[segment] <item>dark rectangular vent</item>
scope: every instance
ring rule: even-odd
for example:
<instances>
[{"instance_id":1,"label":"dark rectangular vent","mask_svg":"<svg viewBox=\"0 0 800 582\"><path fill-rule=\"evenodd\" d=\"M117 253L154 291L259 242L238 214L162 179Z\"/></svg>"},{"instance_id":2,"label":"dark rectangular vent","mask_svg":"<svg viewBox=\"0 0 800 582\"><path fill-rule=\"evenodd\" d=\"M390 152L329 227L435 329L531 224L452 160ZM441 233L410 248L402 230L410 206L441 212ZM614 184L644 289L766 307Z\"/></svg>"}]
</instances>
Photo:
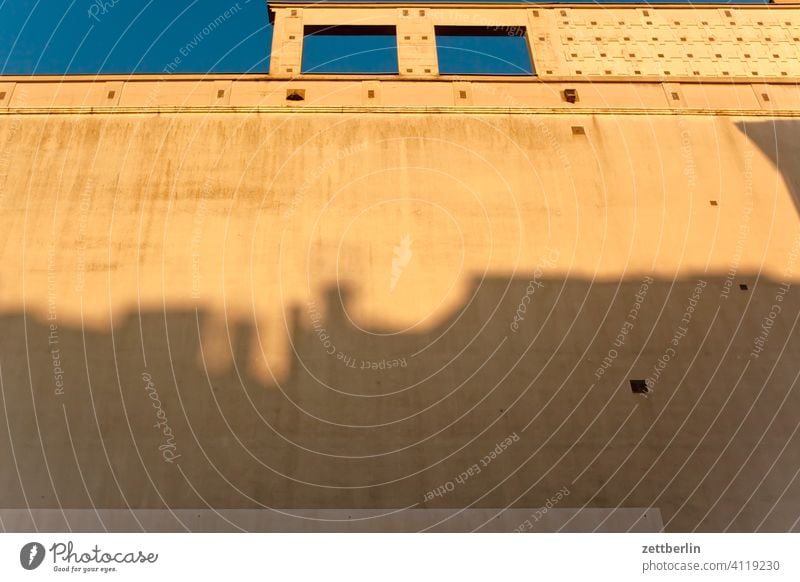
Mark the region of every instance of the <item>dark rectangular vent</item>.
<instances>
[{"instance_id":1,"label":"dark rectangular vent","mask_svg":"<svg viewBox=\"0 0 800 582\"><path fill-rule=\"evenodd\" d=\"M634 394L645 394L649 393L649 388L648 388L646 380L640 379L631 379L630 382L631 389Z\"/></svg>"},{"instance_id":2,"label":"dark rectangular vent","mask_svg":"<svg viewBox=\"0 0 800 582\"><path fill-rule=\"evenodd\" d=\"M286 101L304 101L305 97L305 90L292 89L288 89L286 95Z\"/></svg>"}]
</instances>

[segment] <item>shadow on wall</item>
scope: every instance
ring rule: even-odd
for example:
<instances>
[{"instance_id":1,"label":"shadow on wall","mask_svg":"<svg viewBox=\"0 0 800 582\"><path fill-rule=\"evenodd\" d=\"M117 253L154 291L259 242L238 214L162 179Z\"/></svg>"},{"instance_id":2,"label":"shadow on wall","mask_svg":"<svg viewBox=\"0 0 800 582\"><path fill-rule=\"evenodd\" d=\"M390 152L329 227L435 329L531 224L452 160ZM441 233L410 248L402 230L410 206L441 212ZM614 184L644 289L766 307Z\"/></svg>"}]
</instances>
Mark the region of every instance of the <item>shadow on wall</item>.
<instances>
[{"instance_id":1,"label":"shadow on wall","mask_svg":"<svg viewBox=\"0 0 800 582\"><path fill-rule=\"evenodd\" d=\"M759 147L764 154L772 161L776 169L782 174L796 206L800 212L800 120L794 119L775 119L770 121L748 122L736 122L737 128Z\"/></svg>"},{"instance_id":2,"label":"shadow on wall","mask_svg":"<svg viewBox=\"0 0 800 582\"><path fill-rule=\"evenodd\" d=\"M203 312L172 310L134 314L108 334L62 326L30 312L1 315L0 373L3 413L0 417L0 506L52 508L386 508L541 507L563 487L569 487L568 507L659 507L667 530L797 530L800 507L797 364L800 359L800 336L793 332L800 309L799 294L788 285L743 273L731 278L703 278L677 281L642 279L598 284L578 279L492 278L475 281L467 302L433 331L418 334L356 329L347 319L338 288L330 290L324 305L294 310L292 370L284 380L265 384L247 371L256 325L237 325L229 331L233 366L211 374L204 365L199 340L208 317ZM647 380L648 394L634 394L630 380Z\"/></svg>"}]
</instances>

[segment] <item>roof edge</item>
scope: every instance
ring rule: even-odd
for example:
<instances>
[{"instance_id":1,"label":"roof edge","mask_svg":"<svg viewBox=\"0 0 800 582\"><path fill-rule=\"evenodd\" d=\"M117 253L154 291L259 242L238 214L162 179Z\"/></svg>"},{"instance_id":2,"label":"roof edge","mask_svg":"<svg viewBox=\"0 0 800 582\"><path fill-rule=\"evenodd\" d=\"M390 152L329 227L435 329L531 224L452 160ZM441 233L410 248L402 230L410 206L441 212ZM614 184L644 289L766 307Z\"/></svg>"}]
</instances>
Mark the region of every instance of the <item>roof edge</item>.
<instances>
[{"instance_id":1,"label":"roof edge","mask_svg":"<svg viewBox=\"0 0 800 582\"><path fill-rule=\"evenodd\" d=\"M766 7L800 7L800 0L771 0L766 3L739 3L723 0L699 3L685 2L636 2L611 2L598 4L597 2L529 2L525 1L509 2L489 2L482 0L469 1L443 0L432 2L428 0L408 0L404 2L392 0L387 1L365 0L279 0L273 1L267 0L268 7L280 7L337 8L395 8L413 5L423 5L431 9L439 7L456 8L560 8L595 9L599 8L652 9L666 8L673 9L694 9L707 7L712 8L725 6L740 9L762 9Z\"/></svg>"}]
</instances>

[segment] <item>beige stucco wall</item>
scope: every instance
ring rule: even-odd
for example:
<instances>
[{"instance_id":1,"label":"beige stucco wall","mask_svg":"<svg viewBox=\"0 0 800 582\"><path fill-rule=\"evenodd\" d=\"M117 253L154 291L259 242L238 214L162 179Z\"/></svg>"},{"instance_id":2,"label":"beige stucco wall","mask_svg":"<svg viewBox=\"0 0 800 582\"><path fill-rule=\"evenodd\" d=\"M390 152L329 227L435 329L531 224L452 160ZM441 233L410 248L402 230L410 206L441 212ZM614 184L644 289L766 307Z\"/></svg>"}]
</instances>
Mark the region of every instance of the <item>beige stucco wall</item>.
<instances>
[{"instance_id":1,"label":"beige stucco wall","mask_svg":"<svg viewBox=\"0 0 800 582\"><path fill-rule=\"evenodd\" d=\"M225 113L3 115L0 119L0 188L2 344L2 507L259 507L309 508L540 507L563 486L570 488L569 507L655 507L669 530L790 529L797 518L796 364L800 347L792 330L800 309L794 287L797 277L799 135L795 118L603 114L370 114ZM706 283L688 331L647 398L631 394L628 379L650 377L676 334L699 278ZM440 498L427 495L472 466L512 433L521 438L481 473ZM148 381L154 386L181 458L165 463ZM652 277L639 317L620 348L614 343L647 277ZM782 306L757 357L751 354L777 301ZM596 376L611 348L618 352L609 369Z\"/></svg>"},{"instance_id":2,"label":"beige stucco wall","mask_svg":"<svg viewBox=\"0 0 800 582\"><path fill-rule=\"evenodd\" d=\"M304 26L346 24L396 26L400 77L429 78L438 75L435 26L489 26L515 36L524 26L537 75L543 78L564 77L637 77L742 78L765 77L784 78L800 76L800 15L796 5L718 6L680 6L584 5L532 6L508 5L414 6L312 5L271 3L269 8L275 12L271 76L294 77L300 73Z\"/></svg>"}]
</instances>

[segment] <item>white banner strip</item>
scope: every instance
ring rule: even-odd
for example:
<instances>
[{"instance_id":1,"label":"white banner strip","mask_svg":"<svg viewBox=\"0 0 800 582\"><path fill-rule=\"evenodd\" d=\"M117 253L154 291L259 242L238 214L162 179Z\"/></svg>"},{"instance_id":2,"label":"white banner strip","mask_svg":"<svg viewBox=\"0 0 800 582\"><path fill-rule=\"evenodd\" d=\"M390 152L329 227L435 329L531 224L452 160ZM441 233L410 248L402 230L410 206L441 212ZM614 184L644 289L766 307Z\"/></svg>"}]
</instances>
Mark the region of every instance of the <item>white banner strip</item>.
<instances>
[{"instance_id":1,"label":"white banner strip","mask_svg":"<svg viewBox=\"0 0 800 582\"><path fill-rule=\"evenodd\" d=\"M486 581L493 580L702 580L734 581L739 580L800 580L797 550L798 536L790 534L551 534L528 535L498 534L469 535L457 534L115 534L5 534L0 537L0 580L96 579L122 581L161 580L293 580L357 582L428 580Z\"/></svg>"}]
</instances>

